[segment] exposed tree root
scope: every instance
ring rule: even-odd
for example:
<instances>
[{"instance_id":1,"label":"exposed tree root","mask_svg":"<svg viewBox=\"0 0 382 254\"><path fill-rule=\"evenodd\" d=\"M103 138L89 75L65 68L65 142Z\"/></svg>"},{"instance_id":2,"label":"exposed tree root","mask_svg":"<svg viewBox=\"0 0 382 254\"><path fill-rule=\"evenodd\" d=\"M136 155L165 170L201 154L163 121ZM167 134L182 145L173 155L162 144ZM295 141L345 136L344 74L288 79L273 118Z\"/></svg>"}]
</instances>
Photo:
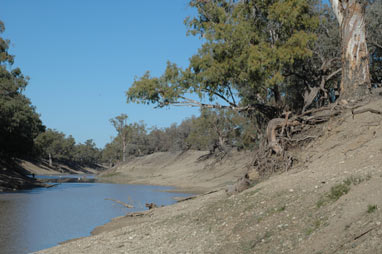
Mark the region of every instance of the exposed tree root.
<instances>
[{"instance_id":1,"label":"exposed tree root","mask_svg":"<svg viewBox=\"0 0 382 254\"><path fill-rule=\"evenodd\" d=\"M368 112L376 114L382 115L382 111L377 110L369 108L364 108L366 109L356 110L358 111L352 110L353 119L354 119L354 115L363 113Z\"/></svg>"},{"instance_id":2,"label":"exposed tree root","mask_svg":"<svg viewBox=\"0 0 382 254\"><path fill-rule=\"evenodd\" d=\"M289 150L294 147L299 147L304 144L306 144L317 138L321 135L322 128L316 128L318 125L329 121L333 118L347 111L351 111L354 119L354 115L367 112L382 115L382 111L376 110L369 108L354 110L365 105L370 101L364 100L351 103L335 103L326 107L306 111L298 115L291 116L290 112L284 113L285 118L275 118L269 121L266 130L266 138L262 142L256 151L251 167L246 175L238 180L234 185L228 187L227 193L236 193L250 187L254 180L247 176L255 169L259 176L262 177L268 176L277 172L289 170L293 165L296 159Z\"/></svg>"},{"instance_id":3,"label":"exposed tree root","mask_svg":"<svg viewBox=\"0 0 382 254\"><path fill-rule=\"evenodd\" d=\"M267 141L268 139L268 145L276 154L280 154L284 151L283 147L279 144L277 137L277 130L281 128L282 129L281 133L283 133L286 127L300 125L300 122L299 122L295 120L290 120L289 121L287 117L285 119L279 118L272 119L268 124L266 131Z\"/></svg>"},{"instance_id":4,"label":"exposed tree root","mask_svg":"<svg viewBox=\"0 0 382 254\"><path fill-rule=\"evenodd\" d=\"M346 111L352 110L353 115L365 112L369 112L378 114L382 114L382 112L368 108L356 111L353 110L365 105L364 101L351 104L340 105L336 103L326 107L306 111L298 115L292 116L288 113L284 113L285 118L276 118L269 121L266 131L266 142L263 142L262 144L256 152L252 165L260 176L266 176L281 171L286 171L292 167L296 159L289 150L293 147L299 147L303 144L306 144L319 137L321 129L315 129L318 124L324 123Z\"/></svg>"}]
</instances>

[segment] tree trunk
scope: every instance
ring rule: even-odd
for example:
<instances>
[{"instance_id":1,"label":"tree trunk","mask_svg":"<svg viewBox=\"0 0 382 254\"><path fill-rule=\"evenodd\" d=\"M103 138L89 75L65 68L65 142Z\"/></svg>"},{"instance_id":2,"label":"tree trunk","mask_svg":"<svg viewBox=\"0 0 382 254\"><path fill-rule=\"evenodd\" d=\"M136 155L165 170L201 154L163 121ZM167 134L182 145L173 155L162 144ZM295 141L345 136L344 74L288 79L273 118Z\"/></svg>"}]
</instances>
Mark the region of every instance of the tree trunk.
<instances>
[{"instance_id":1,"label":"tree trunk","mask_svg":"<svg viewBox=\"0 0 382 254\"><path fill-rule=\"evenodd\" d=\"M122 140L122 144L123 148L122 146L123 159L122 159L124 163L126 160L126 139L123 135Z\"/></svg>"},{"instance_id":2,"label":"tree trunk","mask_svg":"<svg viewBox=\"0 0 382 254\"><path fill-rule=\"evenodd\" d=\"M342 40L342 77L340 89L340 96L344 99L356 99L369 93L370 86L369 55L366 40L365 13L365 9L367 2L364 0L331 0L332 7L335 14L340 25Z\"/></svg>"},{"instance_id":3,"label":"tree trunk","mask_svg":"<svg viewBox=\"0 0 382 254\"><path fill-rule=\"evenodd\" d=\"M52 167L53 166L52 163L52 158L51 153L48 154L49 158L49 166Z\"/></svg>"}]
</instances>

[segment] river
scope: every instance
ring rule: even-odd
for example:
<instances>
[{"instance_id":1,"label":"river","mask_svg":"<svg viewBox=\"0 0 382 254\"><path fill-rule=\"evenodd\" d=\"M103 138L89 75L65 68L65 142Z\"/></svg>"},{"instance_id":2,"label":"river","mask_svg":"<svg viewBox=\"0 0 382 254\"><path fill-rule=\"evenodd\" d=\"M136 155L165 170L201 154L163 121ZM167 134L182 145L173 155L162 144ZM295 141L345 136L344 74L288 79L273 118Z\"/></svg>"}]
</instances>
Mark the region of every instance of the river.
<instances>
[{"instance_id":1,"label":"river","mask_svg":"<svg viewBox=\"0 0 382 254\"><path fill-rule=\"evenodd\" d=\"M154 203L158 205L168 205L175 202L174 196L189 196L185 194L164 192L171 189L167 187L140 185L115 184L103 183L63 183L51 188L40 188L10 193L0 193L0 254L19 254L28 253L54 246L61 242L75 238L89 236L91 231L96 227L109 222L112 218L124 215L129 212L146 210L145 203ZM109 199L119 200L134 206L134 208L127 208Z\"/></svg>"}]
</instances>

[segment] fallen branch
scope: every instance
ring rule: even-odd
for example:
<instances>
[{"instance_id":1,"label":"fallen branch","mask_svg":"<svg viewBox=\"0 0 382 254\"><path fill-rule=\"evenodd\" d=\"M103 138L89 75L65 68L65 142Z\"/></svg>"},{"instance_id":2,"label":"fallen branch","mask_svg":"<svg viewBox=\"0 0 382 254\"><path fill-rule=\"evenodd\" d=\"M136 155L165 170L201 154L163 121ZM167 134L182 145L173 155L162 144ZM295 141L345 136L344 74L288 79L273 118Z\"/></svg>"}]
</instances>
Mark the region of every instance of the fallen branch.
<instances>
[{"instance_id":1,"label":"fallen branch","mask_svg":"<svg viewBox=\"0 0 382 254\"><path fill-rule=\"evenodd\" d=\"M179 199L178 198L177 203L183 202L189 200L195 199L195 198L207 195L218 192L220 190L214 190L201 194L188 197Z\"/></svg>"},{"instance_id":2,"label":"fallen branch","mask_svg":"<svg viewBox=\"0 0 382 254\"><path fill-rule=\"evenodd\" d=\"M142 217L147 215L151 216L149 215L152 215L153 210L146 210L148 211L139 212L135 212L126 214L125 217Z\"/></svg>"},{"instance_id":3,"label":"fallen branch","mask_svg":"<svg viewBox=\"0 0 382 254\"><path fill-rule=\"evenodd\" d=\"M354 237L353 240L356 240L360 238L373 230L377 228L378 227L373 227L364 232Z\"/></svg>"},{"instance_id":4,"label":"fallen branch","mask_svg":"<svg viewBox=\"0 0 382 254\"><path fill-rule=\"evenodd\" d=\"M378 228L378 227L382 227L379 225L372 227L365 231L360 234L359 234L347 239L342 243L332 252L329 254L333 254L338 253L338 251L344 247L347 244L353 241L355 241L362 237L363 236Z\"/></svg>"},{"instance_id":5,"label":"fallen branch","mask_svg":"<svg viewBox=\"0 0 382 254\"><path fill-rule=\"evenodd\" d=\"M352 115L354 120L354 115L363 113L368 112L380 115L382 115L382 111L377 110L369 108L364 108L366 109L356 110L358 111L352 110Z\"/></svg>"},{"instance_id":6,"label":"fallen branch","mask_svg":"<svg viewBox=\"0 0 382 254\"><path fill-rule=\"evenodd\" d=\"M119 200L112 199L108 198L105 198L105 200L109 200L117 203L127 208L133 208L135 207L131 205L126 203Z\"/></svg>"}]
</instances>

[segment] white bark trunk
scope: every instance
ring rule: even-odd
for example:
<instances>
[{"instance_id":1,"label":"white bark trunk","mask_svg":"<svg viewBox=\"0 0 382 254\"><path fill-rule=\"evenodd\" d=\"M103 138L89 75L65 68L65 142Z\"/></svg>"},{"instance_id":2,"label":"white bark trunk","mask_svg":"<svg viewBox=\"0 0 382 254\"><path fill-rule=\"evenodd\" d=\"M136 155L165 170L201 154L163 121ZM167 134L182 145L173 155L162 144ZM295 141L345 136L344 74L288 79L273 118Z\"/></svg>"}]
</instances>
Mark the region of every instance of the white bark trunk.
<instances>
[{"instance_id":1,"label":"white bark trunk","mask_svg":"<svg viewBox=\"0 0 382 254\"><path fill-rule=\"evenodd\" d=\"M335 14L339 23L342 39L342 76L340 92L341 93L341 97L347 99L361 97L368 93L370 86L369 55L366 40L365 10L366 0L330 0Z\"/></svg>"},{"instance_id":2,"label":"white bark trunk","mask_svg":"<svg viewBox=\"0 0 382 254\"><path fill-rule=\"evenodd\" d=\"M122 146L123 158L123 162L127 161L126 160L126 139L124 135L122 138L122 144L123 148Z\"/></svg>"},{"instance_id":3,"label":"white bark trunk","mask_svg":"<svg viewBox=\"0 0 382 254\"><path fill-rule=\"evenodd\" d=\"M52 167L53 166L52 163L52 157L50 152L48 156L49 156L49 166Z\"/></svg>"}]
</instances>

